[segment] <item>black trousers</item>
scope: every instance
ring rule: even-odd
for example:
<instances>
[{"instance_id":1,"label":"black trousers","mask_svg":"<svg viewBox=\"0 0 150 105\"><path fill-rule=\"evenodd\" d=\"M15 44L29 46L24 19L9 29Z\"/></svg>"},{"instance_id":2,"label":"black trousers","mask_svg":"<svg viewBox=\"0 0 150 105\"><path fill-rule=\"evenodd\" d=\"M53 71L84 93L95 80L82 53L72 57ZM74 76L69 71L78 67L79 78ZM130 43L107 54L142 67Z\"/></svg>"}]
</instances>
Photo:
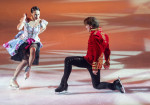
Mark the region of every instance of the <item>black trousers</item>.
<instances>
[{"instance_id":1,"label":"black trousers","mask_svg":"<svg viewBox=\"0 0 150 105\"><path fill-rule=\"evenodd\" d=\"M93 74L92 70L92 66L83 58L85 57L77 56L69 56L71 57L66 57L64 62L65 64L64 68L64 72L60 85L64 85L67 84L68 79L72 70L72 65L83 68L87 68L91 76L92 84L95 89L108 89L115 90L114 84L112 83L104 82L100 82L100 70L98 70L97 75Z\"/></svg>"}]
</instances>

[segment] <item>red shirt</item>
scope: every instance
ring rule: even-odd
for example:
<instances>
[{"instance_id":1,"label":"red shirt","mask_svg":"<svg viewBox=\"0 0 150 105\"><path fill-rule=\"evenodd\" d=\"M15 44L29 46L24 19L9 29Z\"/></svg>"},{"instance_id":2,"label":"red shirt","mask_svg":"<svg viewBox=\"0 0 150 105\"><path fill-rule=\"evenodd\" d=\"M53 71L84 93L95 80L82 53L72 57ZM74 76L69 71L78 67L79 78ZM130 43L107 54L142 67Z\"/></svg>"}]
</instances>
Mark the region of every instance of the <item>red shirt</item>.
<instances>
[{"instance_id":1,"label":"red shirt","mask_svg":"<svg viewBox=\"0 0 150 105\"><path fill-rule=\"evenodd\" d=\"M98 58L104 53L105 59L106 61L109 60L110 53L109 44L109 39L107 34L103 33L101 28L97 28L99 29L91 29L91 31L88 42L88 48L86 56L84 56L84 57L89 64L90 62L91 66L93 62L98 62Z\"/></svg>"}]
</instances>

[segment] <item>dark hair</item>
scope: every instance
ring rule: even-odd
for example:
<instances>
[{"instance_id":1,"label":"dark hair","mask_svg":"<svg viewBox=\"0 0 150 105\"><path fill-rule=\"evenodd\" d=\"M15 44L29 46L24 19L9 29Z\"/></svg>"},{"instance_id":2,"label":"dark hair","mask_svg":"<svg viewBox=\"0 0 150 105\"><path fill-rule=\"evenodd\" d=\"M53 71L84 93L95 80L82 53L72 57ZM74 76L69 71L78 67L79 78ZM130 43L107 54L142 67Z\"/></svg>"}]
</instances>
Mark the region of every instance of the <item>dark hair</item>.
<instances>
[{"instance_id":1,"label":"dark hair","mask_svg":"<svg viewBox=\"0 0 150 105\"><path fill-rule=\"evenodd\" d=\"M84 24L87 25L92 26L93 29L94 27L94 29L99 27L99 23L97 19L94 17L88 17L84 19Z\"/></svg>"},{"instance_id":2,"label":"dark hair","mask_svg":"<svg viewBox=\"0 0 150 105\"><path fill-rule=\"evenodd\" d=\"M33 11L39 10L40 12L40 10L37 6L33 6L31 9L31 13L33 13Z\"/></svg>"}]
</instances>

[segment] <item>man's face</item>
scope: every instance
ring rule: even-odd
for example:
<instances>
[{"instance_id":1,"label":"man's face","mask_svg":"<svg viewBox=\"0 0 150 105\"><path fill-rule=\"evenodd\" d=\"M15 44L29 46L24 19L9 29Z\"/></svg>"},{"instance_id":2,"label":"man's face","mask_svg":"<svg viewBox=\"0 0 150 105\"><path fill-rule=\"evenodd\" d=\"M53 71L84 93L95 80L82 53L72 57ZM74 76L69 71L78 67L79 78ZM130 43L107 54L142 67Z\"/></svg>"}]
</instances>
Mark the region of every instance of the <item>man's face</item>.
<instances>
[{"instance_id":1,"label":"man's face","mask_svg":"<svg viewBox=\"0 0 150 105\"><path fill-rule=\"evenodd\" d=\"M86 28L88 32L90 32L90 28L91 28L89 25L85 25L85 29Z\"/></svg>"}]
</instances>

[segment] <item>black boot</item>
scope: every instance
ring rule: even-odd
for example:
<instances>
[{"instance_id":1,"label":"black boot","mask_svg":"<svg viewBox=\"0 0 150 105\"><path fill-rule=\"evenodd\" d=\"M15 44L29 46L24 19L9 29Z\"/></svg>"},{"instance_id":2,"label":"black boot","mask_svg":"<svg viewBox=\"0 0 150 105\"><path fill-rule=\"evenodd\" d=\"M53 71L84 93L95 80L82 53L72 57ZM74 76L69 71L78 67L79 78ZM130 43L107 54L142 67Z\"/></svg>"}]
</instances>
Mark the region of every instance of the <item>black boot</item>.
<instances>
[{"instance_id":1,"label":"black boot","mask_svg":"<svg viewBox=\"0 0 150 105\"><path fill-rule=\"evenodd\" d=\"M120 78L119 78L113 82L115 89L120 91L121 93L125 93L125 90L121 82Z\"/></svg>"},{"instance_id":2,"label":"black boot","mask_svg":"<svg viewBox=\"0 0 150 105\"><path fill-rule=\"evenodd\" d=\"M55 92L61 92L69 90L68 89L68 84L60 84L58 88L55 89Z\"/></svg>"}]
</instances>

